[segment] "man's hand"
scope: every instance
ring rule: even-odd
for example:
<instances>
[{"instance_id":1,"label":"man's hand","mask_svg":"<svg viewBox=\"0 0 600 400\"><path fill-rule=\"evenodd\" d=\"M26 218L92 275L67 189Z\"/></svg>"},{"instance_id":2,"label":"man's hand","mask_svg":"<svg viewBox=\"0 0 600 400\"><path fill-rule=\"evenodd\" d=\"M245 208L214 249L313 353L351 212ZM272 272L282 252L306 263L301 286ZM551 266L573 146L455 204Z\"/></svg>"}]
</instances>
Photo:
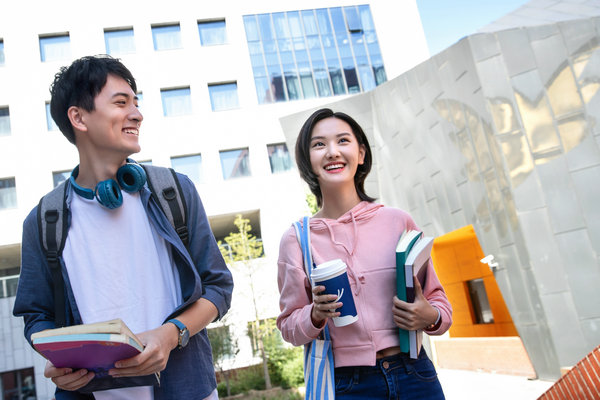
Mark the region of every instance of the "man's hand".
<instances>
[{"instance_id":1,"label":"man's hand","mask_svg":"<svg viewBox=\"0 0 600 400\"><path fill-rule=\"evenodd\" d=\"M169 358L170 352L177 346L179 331L177 327L171 323L167 323L155 329L140 333L137 336L145 347L142 353L128 359L122 360L117 362L114 369L109 370L109 374L114 377L120 377L141 376L159 372L165 369Z\"/></svg>"},{"instance_id":2,"label":"man's hand","mask_svg":"<svg viewBox=\"0 0 600 400\"><path fill-rule=\"evenodd\" d=\"M415 330L422 329L436 322L438 315L437 311L428 301L423 294L420 283L416 277L414 277L415 300L412 304L398 299L398 297L394 296L392 310L394 322L399 328L407 330Z\"/></svg>"},{"instance_id":3,"label":"man's hand","mask_svg":"<svg viewBox=\"0 0 600 400\"><path fill-rule=\"evenodd\" d=\"M57 368L49 361L47 361L44 372L44 376L51 379L54 384L61 389L71 391L73 391L81 388L88 384L95 376L94 372L89 372L85 369L81 369L74 371L70 368Z\"/></svg>"}]
</instances>

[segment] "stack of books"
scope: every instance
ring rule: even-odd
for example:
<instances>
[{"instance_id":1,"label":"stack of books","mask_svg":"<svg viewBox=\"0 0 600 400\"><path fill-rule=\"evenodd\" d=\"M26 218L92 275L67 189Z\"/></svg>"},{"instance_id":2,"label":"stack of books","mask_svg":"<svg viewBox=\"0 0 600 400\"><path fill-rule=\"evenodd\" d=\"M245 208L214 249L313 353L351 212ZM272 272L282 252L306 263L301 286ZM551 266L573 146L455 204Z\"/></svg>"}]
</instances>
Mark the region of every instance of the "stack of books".
<instances>
[{"instance_id":1,"label":"stack of books","mask_svg":"<svg viewBox=\"0 0 600 400\"><path fill-rule=\"evenodd\" d=\"M109 321L89 324L85 324L41 331L36 333L31 336L33 347L56 367L68 367L74 370L83 369L96 373L94 379L85 387L79 390L83 393L120 387L157 385L161 382L159 373L139 377L119 378L112 378L107 372L114 367L116 361L127 359L143 352L144 346L121 319L115 319Z\"/></svg>"},{"instance_id":2,"label":"stack of books","mask_svg":"<svg viewBox=\"0 0 600 400\"><path fill-rule=\"evenodd\" d=\"M420 232L415 230L403 231L396 248L396 278L397 297L401 300L412 303L415 299L414 276L418 279L423 288L425 284L428 263L431 256L431 251L433 244L433 237L426 237ZM399 329L400 348L402 352L409 353L410 357L416 359L421 346L421 341L417 331L408 331L403 329Z\"/></svg>"}]
</instances>

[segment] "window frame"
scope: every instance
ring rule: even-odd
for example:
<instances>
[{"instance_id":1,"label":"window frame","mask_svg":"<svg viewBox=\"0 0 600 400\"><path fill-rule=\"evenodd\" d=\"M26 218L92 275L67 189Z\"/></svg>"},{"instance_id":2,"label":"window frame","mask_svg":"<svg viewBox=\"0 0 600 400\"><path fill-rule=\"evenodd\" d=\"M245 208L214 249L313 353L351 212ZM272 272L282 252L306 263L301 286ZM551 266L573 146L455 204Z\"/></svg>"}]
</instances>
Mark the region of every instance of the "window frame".
<instances>
[{"instance_id":1,"label":"window frame","mask_svg":"<svg viewBox=\"0 0 600 400\"><path fill-rule=\"evenodd\" d=\"M38 40L40 52L40 58L41 62L53 62L62 61L66 60L71 57L70 35L69 32L63 32L61 33L57 33L40 35ZM63 45L68 46L67 50L63 52L57 57L53 56L48 59L48 55L46 53L46 46L42 43L51 40L55 40L59 43ZM61 41L58 39L66 39L66 41Z\"/></svg>"},{"instance_id":2,"label":"window frame","mask_svg":"<svg viewBox=\"0 0 600 400\"><path fill-rule=\"evenodd\" d=\"M120 55L133 54L136 52L135 39L135 32L133 27L125 27L121 28L104 28L104 38L106 54L113 55ZM132 48L130 48L125 51L118 51L114 52L109 49L109 43L107 35L109 36L116 33L120 33L122 32L131 32L131 36L126 36L128 39L131 38L131 42Z\"/></svg>"},{"instance_id":3,"label":"window frame","mask_svg":"<svg viewBox=\"0 0 600 400\"><path fill-rule=\"evenodd\" d=\"M213 112L225 111L238 109L240 108L238 92L238 86L237 81L226 81L228 82L209 83L207 84L211 106ZM233 86L235 95L235 104L230 106L226 106L225 108L217 107L216 101L218 97L214 95L225 92L225 91L218 90L216 93L210 88L224 88L228 86Z\"/></svg>"},{"instance_id":4,"label":"window frame","mask_svg":"<svg viewBox=\"0 0 600 400\"><path fill-rule=\"evenodd\" d=\"M197 23L198 33L201 46L204 47L224 45L228 44L227 26L226 19L222 17L222 19L198 20ZM201 26L208 26L212 24L217 24L222 22L223 26L222 27L222 41L207 43L203 43L203 38ZM219 29L219 34L221 33L221 29Z\"/></svg>"},{"instance_id":5,"label":"window frame","mask_svg":"<svg viewBox=\"0 0 600 400\"><path fill-rule=\"evenodd\" d=\"M249 147L239 147L241 148L236 148L224 150L219 150L219 159L221 164L222 176L224 181L235 179L250 177L252 176L250 162ZM232 165L231 171L228 176L225 175L226 171L222 155L225 153L232 153L237 151L244 152L245 150L246 154L244 156L247 170L248 171L238 175L233 175L233 171L235 170L235 162L233 166Z\"/></svg>"},{"instance_id":6,"label":"window frame","mask_svg":"<svg viewBox=\"0 0 600 400\"><path fill-rule=\"evenodd\" d=\"M183 48L183 43L181 33L181 24L178 22L174 23L170 23L151 25L151 31L153 43L153 47L155 51L164 51L175 50ZM157 43L157 38L155 34L157 32L168 29L169 28L176 28L177 38L177 43L171 47L164 47L158 48L157 46L161 43Z\"/></svg>"},{"instance_id":7,"label":"window frame","mask_svg":"<svg viewBox=\"0 0 600 400\"><path fill-rule=\"evenodd\" d=\"M163 117L179 117L191 115L193 114L193 106L191 96L191 89L188 85L184 87L166 88L160 89L161 99L161 103L163 110ZM187 92L187 95L184 97L188 100L185 102L187 107L180 113L172 114L168 114L168 109L165 102L168 98L163 97L166 95L175 93L176 92Z\"/></svg>"}]
</instances>

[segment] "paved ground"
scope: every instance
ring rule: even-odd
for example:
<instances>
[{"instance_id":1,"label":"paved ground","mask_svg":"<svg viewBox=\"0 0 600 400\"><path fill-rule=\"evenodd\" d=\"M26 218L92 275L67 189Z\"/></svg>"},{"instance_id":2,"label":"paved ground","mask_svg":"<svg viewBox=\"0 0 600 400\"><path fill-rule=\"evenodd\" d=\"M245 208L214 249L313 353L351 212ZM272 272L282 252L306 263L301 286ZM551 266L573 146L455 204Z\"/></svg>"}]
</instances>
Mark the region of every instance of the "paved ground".
<instances>
[{"instance_id":1,"label":"paved ground","mask_svg":"<svg viewBox=\"0 0 600 400\"><path fill-rule=\"evenodd\" d=\"M544 393L555 382L538 380L530 380L526 377L471 371L443 369L438 368L437 372L447 400L534 400Z\"/></svg>"}]
</instances>

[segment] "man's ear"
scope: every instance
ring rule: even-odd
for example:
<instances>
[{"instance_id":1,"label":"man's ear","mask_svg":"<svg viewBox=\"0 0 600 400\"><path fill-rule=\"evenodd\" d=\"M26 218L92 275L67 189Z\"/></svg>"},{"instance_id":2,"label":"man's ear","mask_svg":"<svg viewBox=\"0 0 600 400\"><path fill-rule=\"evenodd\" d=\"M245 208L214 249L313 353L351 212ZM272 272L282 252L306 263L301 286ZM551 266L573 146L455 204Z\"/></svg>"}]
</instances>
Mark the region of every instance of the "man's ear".
<instances>
[{"instance_id":1,"label":"man's ear","mask_svg":"<svg viewBox=\"0 0 600 400\"><path fill-rule=\"evenodd\" d=\"M67 112L68 117L72 125L74 130L83 131L87 131L87 127L84 121L83 110L76 106L70 106Z\"/></svg>"}]
</instances>

